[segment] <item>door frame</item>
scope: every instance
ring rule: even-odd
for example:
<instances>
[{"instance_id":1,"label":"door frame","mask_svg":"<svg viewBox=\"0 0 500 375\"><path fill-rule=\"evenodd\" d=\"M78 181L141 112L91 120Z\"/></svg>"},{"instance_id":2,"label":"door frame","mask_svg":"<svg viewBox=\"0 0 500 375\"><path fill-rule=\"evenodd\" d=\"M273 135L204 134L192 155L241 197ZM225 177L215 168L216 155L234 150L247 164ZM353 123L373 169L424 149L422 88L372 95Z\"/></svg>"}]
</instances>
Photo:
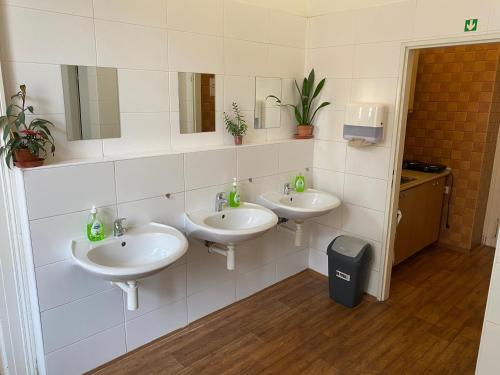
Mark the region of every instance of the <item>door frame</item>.
<instances>
[{"instance_id":1,"label":"door frame","mask_svg":"<svg viewBox=\"0 0 500 375\"><path fill-rule=\"evenodd\" d=\"M500 130L497 137L493 168L492 173L486 212L482 236L482 243L491 247L495 247L497 243L499 226L499 217L498 212L500 212Z\"/></svg>"},{"instance_id":2,"label":"door frame","mask_svg":"<svg viewBox=\"0 0 500 375\"><path fill-rule=\"evenodd\" d=\"M391 153L390 168L392 181L390 181L390 188L387 193L386 208L387 213L384 226L384 243L382 255L382 274L380 278L379 290L380 300L384 301L389 298L392 269L393 253L397 222L398 200L405 138L411 76L412 62L413 54L415 50L425 48L442 47L473 44L500 42L500 32L486 33L416 41L404 42L401 44L400 59L401 63L400 68L395 108L395 119L391 145Z\"/></svg>"},{"instance_id":3,"label":"door frame","mask_svg":"<svg viewBox=\"0 0 500 375\"><path fill-rule=\"evenodd\" d=\"M32 301L30 294L29 272L29 264L26 257L20 222L20 213L17 203L14 172L6 167L4 162L0 159L0 281L0 342L3 347L0 353L0 363L7 374L35 374L39 373L37 362L36 332L33 324ZM7 109L1 62L0 63L0 113L4 114Z\"/></svg>"}]
</instances>

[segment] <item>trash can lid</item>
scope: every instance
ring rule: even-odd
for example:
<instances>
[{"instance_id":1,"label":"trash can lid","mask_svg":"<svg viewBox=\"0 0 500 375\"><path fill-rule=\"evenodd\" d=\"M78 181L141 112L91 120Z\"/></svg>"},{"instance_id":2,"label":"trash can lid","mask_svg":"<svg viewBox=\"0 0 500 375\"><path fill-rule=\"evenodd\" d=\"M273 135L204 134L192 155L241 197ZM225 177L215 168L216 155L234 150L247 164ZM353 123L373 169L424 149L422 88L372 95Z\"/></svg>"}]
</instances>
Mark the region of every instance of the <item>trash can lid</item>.
<instances>
[{"instance_id":1,"label":"trash can lid","mask_svg":"<svg viewBox=\"0 0 500 375\"><path fill-rule=\"evenodd\" d=\"M342 235L335 238L330 244L327 253L335 252L351 258L355 258L368 247L371 245L367 241L354 237Z\"/></svg>"}]
</instances>

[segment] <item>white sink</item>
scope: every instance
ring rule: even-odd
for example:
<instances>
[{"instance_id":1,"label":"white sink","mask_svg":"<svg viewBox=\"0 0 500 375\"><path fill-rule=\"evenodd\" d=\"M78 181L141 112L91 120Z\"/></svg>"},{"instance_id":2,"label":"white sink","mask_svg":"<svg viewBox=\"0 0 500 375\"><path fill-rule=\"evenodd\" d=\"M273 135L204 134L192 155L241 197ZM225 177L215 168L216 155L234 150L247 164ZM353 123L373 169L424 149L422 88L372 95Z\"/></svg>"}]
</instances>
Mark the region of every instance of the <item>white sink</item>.
<instances>
[{"instance_id":1,"label":"white sink","mask_svg":"<svg viewBox=\"0 0 500 375\"><path fill-rule=\"evenodd\" d=\"M258 199L259 203L268 208L273 210L278 216L301 223L300 222L313 217L324 215L339 206L341 202L337 197L328 193L312 189L308 189L303 192L292 192L287 195L276 192L269 192L260 195Z\"/></svg>"},{"instance_id":2,"label":"white sink","mask_svg":"<svg viewBox=\"0 0 500 375\"><path fill-rule=\"evenodd\" d=\"M123 236L110 238L99 242L90 242L86 239L74 240L71 245L73 259L82 268L106 280L117 282L126 282L146 277L158 272L170 265L184 255L187 251L188 243L184 235L175 228L166 225L151 223L146 225L130 229Z\"/></svg>"},{"instance_id":3,"label":"white sink","mask_svg":"<svg viewBox=\"0 0 500 375\"><path fill-rule=\"evenodd\" d=\"M199 239L226 245L232 245L246 241L259 236L276 225L278 221L276 214L270 210L257 204L243 203L237 208L226 208L219 212L198 211L193 213L186 213L186 229L189 235Z\"/></svg>"}]
</instances>

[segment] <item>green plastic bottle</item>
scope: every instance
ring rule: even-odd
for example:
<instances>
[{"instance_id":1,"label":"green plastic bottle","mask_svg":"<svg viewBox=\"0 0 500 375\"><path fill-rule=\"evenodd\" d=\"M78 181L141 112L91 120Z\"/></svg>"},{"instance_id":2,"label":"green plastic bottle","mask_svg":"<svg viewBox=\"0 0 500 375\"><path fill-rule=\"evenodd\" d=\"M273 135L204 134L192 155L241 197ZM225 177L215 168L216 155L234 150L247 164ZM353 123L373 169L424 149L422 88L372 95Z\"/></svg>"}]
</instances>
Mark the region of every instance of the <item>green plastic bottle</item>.
<instances>
[{"instance_id":1,"label":"green plastic bottle","mask_svg":"<svg viewBox=\"0 0 500 375\"><path fill-rule=\"evenodd\" d=\"M87 223L87 236L88 240L93 242L103 240L105 236L104 231L104 227L102 222L98 214L95 206L93 206L90 212L89 219Z\"/></svg>"},{"instance_id":2,"label":"green plastic bottle","mask_svg":"<svg viewBox=\"0 0 500 375\"><path fill-rule=\"evenodd\" d=\"M240 195L236 178L233 178L232 190L231 191L229 195L229 206L235 208L240 206Z\"/></svg>"},{"instance_id":3,"label":"green plastic bottle","mask_svg":"<svg viewBox=\"0 0 500 375\"><path fill-rule=\"evenodd\" d=\"M294 188L296 192L304 192L305 188L305 179L301 172L296 176L294 184Z\"/></svg>"}]
</instances>

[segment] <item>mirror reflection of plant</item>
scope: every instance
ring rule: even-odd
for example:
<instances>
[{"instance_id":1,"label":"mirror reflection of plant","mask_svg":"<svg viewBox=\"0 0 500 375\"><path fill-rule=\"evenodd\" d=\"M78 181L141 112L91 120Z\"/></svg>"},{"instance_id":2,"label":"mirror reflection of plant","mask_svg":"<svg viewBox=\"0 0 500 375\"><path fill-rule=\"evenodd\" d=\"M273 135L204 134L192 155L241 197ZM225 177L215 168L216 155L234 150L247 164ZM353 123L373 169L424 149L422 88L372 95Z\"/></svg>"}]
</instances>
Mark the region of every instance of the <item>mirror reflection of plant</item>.
<instances>
[{"instance_id":1,"label":"mirror reflection of plant","mask_svg":"<svg viewBox=\"0 0 500 375\"><path fill-rule=\"evenodd\" d=\"M281 106L287 106L293 108L296 120L298 125L312 125L319 110L331 104L330 102L323 102L314 110L314 102L324 87L325 81L324 77L315 88L315 73L313 68L308 77L303 79L302 88L301 90L296 80L294 82L300 97L300 102L296 105L282 103L281 99L274 95L270 95L266 98L273 98Z\"/></svg>"},{"instance_id":2,"label":"mirror reflection of plant","mask_svg":"<svg viewBox=\"0 0 500 375\"><path fill-rule=\"evenodd\" d=\"M34 107L26 105L26 85L21 85L19 91L11 97L11 103L7 108L6 115L0 118L0 129L3 129L3 137L4 145L0 147L0 156L4 155L7 166L11 168L13 162L13 158L16 151L25 149L35 156L44 158L47 154L46 146L50 144L50 151L53 155L55 151L54 139L47 125L54 126L52 122L39 118L34 118L29 124L26 124L26 116L34 113Z\"/></svg>"},{"instance_id":3,"label":"mirror reflection of plant","mask_svg":"<svg viewBox=\"0 0 500 375\"><path fill-rule=\"evenodd\" d=\"M226 130L233 136L241 136L246 134L247 130L247 125L243 115L241 113L237 103L233 101L232 106L234 117L232 118L224 111L224 119Z\"/></svg>"}]
</instances>

